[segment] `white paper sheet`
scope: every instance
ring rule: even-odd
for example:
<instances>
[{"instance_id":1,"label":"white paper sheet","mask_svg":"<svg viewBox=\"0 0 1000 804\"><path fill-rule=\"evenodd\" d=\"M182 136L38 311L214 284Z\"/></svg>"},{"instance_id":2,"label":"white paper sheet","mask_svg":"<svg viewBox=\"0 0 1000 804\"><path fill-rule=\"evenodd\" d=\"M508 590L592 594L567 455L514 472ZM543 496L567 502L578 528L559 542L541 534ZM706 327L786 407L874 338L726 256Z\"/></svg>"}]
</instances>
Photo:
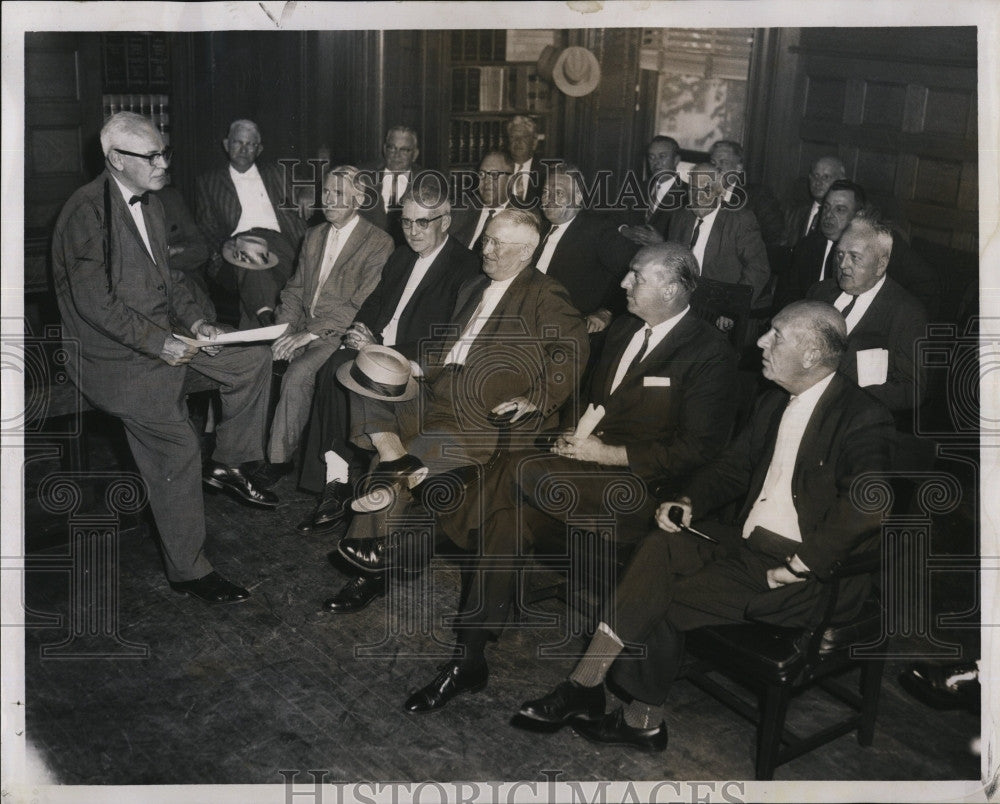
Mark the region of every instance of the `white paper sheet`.
<instances>
[{"instance_id":1,"label":"white paper sheet","mask_svg":"<svg viewBox=\"0 0 1000 804\"><path fill-rule=\"evenodd\" d=\"M271 326L225 333L214 339L196 339L174 333L174 337L189 345L197 347L247 343L275 339L284 333L288 326L287 322Z\"/></svg>"}]
</instances>

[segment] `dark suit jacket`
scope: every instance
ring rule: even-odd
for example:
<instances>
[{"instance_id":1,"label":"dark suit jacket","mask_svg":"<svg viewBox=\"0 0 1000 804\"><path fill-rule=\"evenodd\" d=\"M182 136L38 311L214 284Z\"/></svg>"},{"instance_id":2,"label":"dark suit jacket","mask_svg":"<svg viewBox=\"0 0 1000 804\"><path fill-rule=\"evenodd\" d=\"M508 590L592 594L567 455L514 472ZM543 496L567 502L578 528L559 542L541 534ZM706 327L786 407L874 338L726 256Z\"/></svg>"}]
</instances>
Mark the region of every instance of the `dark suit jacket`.
<instances>
[{"instance_id":1,"label":"dark suit jacket","mask_svg":"<svg viewBox=\"0 0 1000 804\"><path fill-rule=\"evenodd\" d=\"M471 346L462 372L475 385L469 387L469 402L463 407L482 416L499 404L521 395L535 403L542 416L542 426L555 426L557 411L578 387L581 374L589 354L589 341L581 315L571 304L567 290L557 281L527 266L517 275ZM462 407L450 401L450 391L440 388L439 378L448 376L444 369L444 360L470 319L490 281L487 276L481 275L464 284L459 291L451 326L439 330L439 338L422 349L420 363L426 367L426 377L453 410Z\"/></svg>"},{"instance_id":2,"label":"dark suit jacket","mask_svg":"<svg viewBox=\"0 0 1000 804\"><path fill-rule=\"evenodd\" d=\"M910 245L898 232L894 232L893 244L887 269L887 274L915 297L924 307L931 321L936 320L940 309L941 299L941 284L936 272Z\"/></svg>"},{"instance_id":3,"label":"dark suit jacket","mask_svg":"<svg viewBox=\"0 0 1000 804\"><path fill-rule=\"evenodd\" d=\"M603 307L620 312L623 308L624 294L619 300L615 291L628 267L619 265L611 248L613 231L610 227L610 222L592 213L581 211L569 222L552 255L546 274L562 283L569 292L572 303L585 316ZM532 265L536 264L543 248L541 240L533 258Z\"/></svg>"},{"instance_id":4,"label":"dark suit jacket","mask_svg":"<svg viewBox=\"0 0 1000 804\"><path fill-rule=\"evenodd\" d=\"M448 322L454 310L460 286L476 277L480 270L480 260L450 235L435 260L430 266L403 311L398 324L395 348L412 360L417 360L421 340L431 337L433 328ZM380 282L358 311L356 320L366 325L381 343L381 332L390 321L402 295L418 256L408 245L394 251L383 269Z\"/></svg>"},{"instance_id":5,"label":"dark suit jacket","mask_svg":"<svg viewBox=\"0 0 1000 804\"><path fill-rule=\"evenodd\" d=\"M785 219L781 204L766 185L758 183L747 183L743 179L735 184L733 196L723 202L723 208L745 209L753 214L758 223L763 242L768 247L781 245L784 238Z\"/></svg>"},{"instance_id":6,"label":"dark suit jacket","mask_svg":"<svg viewBox=\"0 0 1000 804\"><path fill-rule=\"evenodd\" d=\"M516 176L511 176L509 185L511 196L511 207L526 210L535 210L541 213L539 209L541 194L546 178L546 173L540 157L537 153L533 156L530 168L527 172L527 184L525 197L515 199L513 195L513 189Z\"/></svg>"},{"instance_id":7,"label":"dark suit jacket","mask_svg":"<svg viewBox=\"0 0 1000 804\"><path fill-rule=\"evenodd\" d=\"M775 309L779 309L794 301L804 299L811 286L819 281L821 269L826 257L826 244L830 241L818 230L809 235L800 239L793 249L789 268L778 280L775 291ZM835 263L831 263L831 268L835 272ZM828 276L834 275L828 271Z\"/></svg>"},{"instance_id":8,"label":"dark suit jacket","mask_svg":"<svg viewBox=\"0 0 1000 804\"><path fill-rule=\"evenodd\" d=\"M354 230L340 251L317 301L314 316L310 311L320 275L325 244L332 225L327 222L311 228L307 232L295 270L281 292L280 303L275 312L276 323L289 323L289 333L308 331L323 338L340 338L354 319L362 304L379 283L383 267L392 252L392 241L388 235L360 217Z\"/></svg>"},{"instance_id":9,"label":"dark suit jacket","mask_svg":"<svg viewBox=\"0 0 1000 804\"><path fill-rule=\"evenodd\" d=\"M793 249L801 239L807 235L805 230L814 202L810 201L793 207L785 216L785 230L782 245ZM817 219L821 213L821 208L817 213ZM818 229L819 220L815 223Z\"/></svg>"},{"instance_id":10,"label":"dark suit jacket","mask_svg":"<svg viewBox=\"0 0 1000 804\"><path fill-rule=\"evenodd\" d=\"M648 180L638 183L641 202L630 206L620 217L617 223L632 226L643 226L648 224L666 239L669 220L674 213L686 207L688 199L688 185L676 177L674 183L652 211L650 208L650 189Z\"/></svg>"},{"instance_id":11,"label":"dark suit jacket","mask_svg":"<svg viewBox=\"0 0 1000 804\"><path fill-rule=\"evenodd\" d=\"M400 222L401 212L398 206L387 211L381 195L386 164L383 159L360 167L359 178L365 188L365 199L360 210L361 216L377 227L388 233L392 237L395 248L406 244ZM422 169L420 165L414 163L407 175L408 182Z\"/></svg>"},{"instance_id":12,"label":"dark suit jacket","mask_svg":"<svg viewBox=\"0 0 1000 804\"><path fill-rule=\"evenodd\" d=\"M890 412L846 378L837 373L821 397L804 432L791 479L793 497L803 543L795 553L817 575L823 578L834 562L842 558L879 527L879 514L860 510L850 495L852 483L862 473L884 471L890 467L894 430ZM687 489L696 516L719 508L735 500L744 499L736 522L742 527L762 487L773 455L778 429L789 395L779 388L763 394L746 426L718 458L695 475ZM762 607L780 611L782 600L815 587L815 583L789 585L763 594L771 599Z\"/></svg>"},{"instance_id":13,"label":"dark suit jacket","mask_svg":"<svg viewBox=\"0 0 1000 804\"><path fill-rule=\"evenodd\" d=\"M106 172L75 192L63 208L54 228L52 253L54 281L65 337L78 343L81 357L79 369L73 360L66 365L72 380L97 407L120 416L136 410L148 415L172 415L184 381L185 367L171 367L159 358L166 339L178 328L187 332L196 321L211 317L195 300L182 273L170 268L162 204L154 193L142 210L154 258L148 252L115 180ZM110 272L104 257L105 181L110 202Z\"/></svg>"},{"instance_id":14,"label":"dark suit jacket","mask_svg":"<svg viewBox=\"0 0 1000 804\"><path fill-rule=\"evenodd\" d=\"M475 242L478 238L474 238L483 207L481 203L477 200L462 208L452 207L452 222L449 228L449 234L467 249L474 250Z\"/></svg>"},{"instance_id":15,"label":"dark suit jacket","mask_svg":"<svg viewBox=\"0 0 1000 804\"><path fill-rule=\"evenodd\" d=\"M766 252L757 222L753 214L744 209L730 209L720 208L706 244L704 262L701 267L702 275L718 281L752 286L754 290L751 306L755 308L765 306L771 301L764 296L771 275ZM672 215L668 230L668 239L688 246L694 229L696 216L686 208Z\"/></svg>"},{"instance_id":16,"label":"dark suit jacket","mask_svg":"<svg viewBox=\"0 0 1000 804\"><path fill-rule=\"evenodd\" d=\"M926 334L927 316L921 304L895 281L887 276L884 284L863 316L848 336L848 349L841 362L840 371L856 382L857 378L857 352L881 347L889 352L887 381L882 385L863 388L892 411L904 411L913 409L917 390L922 394L926 391L925 384L917 382L918 371L914 359L915 341ZM835 278L828 278L814 285L807 294L807 298L833 303L842 292Z\"/></svg>"},{"instance_id":17,"label":"dark suit jacket","mask_svg":"<svg viewBox=\"0 0 1000 804\"><path fill-rule=\"evenodd\" d=\"M217 253L223 242L230 238L241 217L242 208L227 166L209 172L199 177L196 182L196 215L198 222L213 248ZM278 165L264 162L256 164L292 257L298 252L305 230L305 225L291 202L283 208L285 197L284 174Z\"/></svg>"},{"instance_id":18,"label":"dark suit jacket","mask_svg":"<svg viewBox=\"0 0 1000 804\"><path fill-rule=\"evenodd\" d=\"M689 311L645 359L629 370L613 393L610 389L622 357L634 334L645 325L642 320L629 313L619 318L608 328L605 344L590 380L588 396L590 403L605 406L605 415L598 427L598 434L605 443L627 447L630 470L648 483L677 479L700 467L719 452L729 439L735 410L736 356L721 332Z\"/></svg>"}]
</instances>

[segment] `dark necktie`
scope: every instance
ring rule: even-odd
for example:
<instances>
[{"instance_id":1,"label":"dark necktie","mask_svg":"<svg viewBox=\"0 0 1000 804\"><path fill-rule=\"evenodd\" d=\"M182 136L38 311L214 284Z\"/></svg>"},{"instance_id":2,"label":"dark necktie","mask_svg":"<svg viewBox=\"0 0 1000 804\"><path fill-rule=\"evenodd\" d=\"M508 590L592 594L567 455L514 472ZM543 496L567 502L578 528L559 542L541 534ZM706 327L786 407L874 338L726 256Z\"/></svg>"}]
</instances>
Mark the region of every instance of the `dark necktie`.
<instances>
[{"instance_id":1,"label":"dark necktie","mask_svg":"<svg viewBox=\"0 0 1000 804\"><path fill-rule=\"evenodd\" d=\"M472 250L482 252L483 242L489 222L494 217L496 210L494 209L490 209L484 222L482 231L479 236L472 245Z\"/></svg>"},{"instance_id":2,"label":"dark necktie","mask_svg":"<svg viewBox=\"0 0 1000 804\"><path fill-rule=\"evenodd\" d=\"M850 313L853 309L857 300L858 296L854 295L851 295L851 298L848 304L843 308L842 312L842 316L846 319Z\"/></svg>"},{"instance_id":3,"label":"dark necktie","mask_svg":"<svg viewBox=\"0 0 1000 804\"><path fill-rule=\"evenodd\" d=\"M150 193L151 192L147 191L139 195L133 195L129 200L129 206L140 203L147 206L148 202Z\"/></svg>"},{"instance_id":4,"label":"dark necktie","mask_svg":"<svg viewBox=\"0 0 1000 804\"><path fill-rule=\"evenodd\" d=\"M697 242L699 237L700 229L702 222L702 218L696 217L696 222L689 244L689 248L693 249Z\"/></svg>"},{"instance_id":5,"label":"dark necktie","mask_svg":"<svg viewBox=\"0 0 1000 804\"><path fill-rule=\"evenodd\" d=\"M392 173L392 182L389 206L390 208L398 206L398 173Z\"/></svg>"},{"instance_id":6,"label":"dark necktie","mask_svg":"<svg viewBox=\"0 0 1000 804\"><path fill-rule=\"evenodd\" d=\"M820 215L820 211L818 209L815 214L811 218L808 224L806 232L806 236L813 234L817 229L818 224Z\"/></svg>"},{"instance_id":7,"label":"dark necktie","mask_svg":"<svg viewBox=\"0 0 1000 804\"><path fill-rule=\"evenodd\" d=\"M836 245L835 243L831 245L829 252L826 257L820 279L825 279L835 275L836 271Z\"/></svg>"},{"instance_id":8,"label":"dark necktie","mask_svg":"<svg viewBox=\"0 0 1000 804\"><path fill-rule=\"evenodd\" d=\"M635 369L644 357L650 341L652 329L648 324L645 327L643 343L640 349L633 358L623 376L626 376Z\"/></svg>"}]
</instances>

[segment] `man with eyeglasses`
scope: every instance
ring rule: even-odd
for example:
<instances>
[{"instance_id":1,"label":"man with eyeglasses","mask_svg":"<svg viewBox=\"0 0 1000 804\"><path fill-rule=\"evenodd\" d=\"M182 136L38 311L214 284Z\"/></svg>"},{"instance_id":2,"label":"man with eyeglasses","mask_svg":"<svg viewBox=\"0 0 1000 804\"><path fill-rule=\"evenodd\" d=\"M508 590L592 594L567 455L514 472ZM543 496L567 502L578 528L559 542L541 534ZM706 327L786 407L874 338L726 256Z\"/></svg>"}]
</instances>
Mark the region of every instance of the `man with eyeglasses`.
<instances>
[{"instance_id":1,"label":"man with eyeglasses","mask_svg":"<svg viewBox=\"0 0 1000 804\"><path fill-rule=\"evenodd\" d=\"M332 169L325 179L322 199L325 222L307 231L295 271L283 289L275 317L277 323L288 323L287 331L271 345L273 359L290 361L282 377L280 396L273 416L268 451L270 465L266 482L272 482L289 470L309 415L316 373L333 353L340 348L342 338L364 302L379 283L383 267L392 252L392 240L387 234L361 217L358 211L363 202L365 190L356 166L340 166Z\"/></svg>"},{"instance_id":2,"label":"man with eyeglasses","mask_svg":"<svg viewBox=\"0 0 1000 804\"><path fill-rule=\"evenodd\" d=\"M399 563L400 555L415 545L402 543L398 526L388 530L388 524L428 519L416 503L439 475L461 466L486 462L497 444L499 434L490 417L509 418L515 436L532 438L542 428L554 426L563 403L575 392L590 349L582 320L562 284L529 267L539 239L536 217L528 212L508 208L489 222L483 246L483 274L465 283L459 291L448 333L422 344L415 373L422 377L416 398L392 403L351 393L351 435L357 445L378 451L378 475L396 477L396 491L379 505L376 499L361 497L352 504L358 511L338 549L345 559L371 578L358 574L325 608L331 611L355 611L386 591L383 571ZM479 527L479 503L471 499L450 514L446 528L457 544L467 545L469 531Z\"/></svg>"},{"instance_id":3,"label":"man with eyeglasses","mask_svg":"<svg viewBox=\"0 0 1000 804\"><path fill-rule=\"evenodd\" d=\"M405 245L405 237L399 222L401 215L401 203L413 177L421 169L416 161L419 155L418 136L416 130L408 126L396 125L388 129L382 149L382 159L374 164L361 166L361 177L369 187L361 214L372 223L387 232L393 239L396 248Z\"/></svg>"},{"instance_id":4,"label":"man with eyeglasses","mask_svg":"<svg viewBox=\"0 0 1000 804\"><path fill-rule=\"evenodd\" d=\"M358 350L373 343L392 347L413 361L419 359L419 344L434 334L434 328L449 323L460 285L479 274L480 261L450 234L450 206L447 189L436 174L418 174L403 198L401 224L407 243L394 251L383 269L379 283L361 307L343 338L344 347L333 353L316 375L316 390L303 446L300 486L320 494L316 509L295 528L302 536L328 533L345 525L349 517L350 479L360 477L370 462L371 454L348 441L349 395L336 379L337 368L356 357Z\"/></svg>"},{"instance_id":5,"label":"man with eyeglasses","mask_svg":"<svg viewBox=\"0 0 1000 804\"><path fill-rule=\"evenodd\" d=\"M292 204L286 203L285 178L282 168L276 164L256 161L263 149L260 132L256 124L249 120L234 120L222 142L230 164L198 177L196 184L196 217L214 250L210 271L217 282L239 297L239 325L243 329L274 324L274 312L280 292L291 275L306 227ZM254 264L244 268L232 265L223 258L223 246L230 247L238 234L251 234L266 240L268 253L278 259L270 269Z\"/></svg>"},{"instance_id":6,"label":"man with eyeglasses","mask_svg":"<svg viewBox=\"0 0 1000 804\"><path fill-rule=\"evenodd\" d=\"M811 167L807 179L810 201L794 207L787 215L784 242L787 247L792 248L804 237L819 230L823 200L832 183L846 178L846 171L842 161L835 156L824 156L816 160Z\"/></svg>"},{"instance_id":7,"label":"man with eyeglasses","mask_svg":"<svg viewBox=\"0 0 1000 804\"><path fill-rule=\"evenodd\" d=\"M193 347L175 337L174 332L210 340L223 332L194 298L182 273L170 268L163 209L154 192L165 186L170 154L159 133L147 119L129 111L110 116L100 132L106 170L73 195L61 211L53 233L53 276L65 337L78 344L81 361L67 365L73 382L96 408L121 419L134 460L146 485L171 588L212 604L240 602L250 594L214 571L204 552L206 533L203 501L201 448L184 403L184 383L189 368L220 383L223 417L216 431L217 446L206 468L208 482L255 504L274 508L279 500L273 495L256 487L238 467L261 459L271 361L265 346Z\"/></svg>"},{"instance_id":8,"label":"man with eyeglasses","mask_svg":"<svg viewBox=\"0 0 1000 804\"><path fill-rule=\"evenodd\" d=\"M501 151L490 151L481 160L478 171L478 197L475 203L460 209L454 209L453 236L468 248L480 253L482 249L482 239L489 221L509 204L508 190L511 177L514 171L514 163L507 154Z\"/></svg>"}]
</instances>

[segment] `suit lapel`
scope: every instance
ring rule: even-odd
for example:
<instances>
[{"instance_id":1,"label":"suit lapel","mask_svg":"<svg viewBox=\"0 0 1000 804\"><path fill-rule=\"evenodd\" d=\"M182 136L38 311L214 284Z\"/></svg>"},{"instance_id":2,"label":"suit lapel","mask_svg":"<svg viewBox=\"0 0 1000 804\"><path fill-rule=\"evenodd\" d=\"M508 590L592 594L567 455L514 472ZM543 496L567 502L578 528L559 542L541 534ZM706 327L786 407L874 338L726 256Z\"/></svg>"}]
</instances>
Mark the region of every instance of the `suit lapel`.
<instances>
[{"instance_id":1,"label":"suit lapel","mask_svg":"<svg viewBox=\"0 0 1000 804\"><path fill-rule=\"evenodd\" d=\"M609 361L606 373L601 390L602 392L602 400L606 400L610 398L611 392L611 386L623 356L634 334L644 326L644 322L640 319L636 318L632 325L627 330L623 330L622 337L615 350L614 356L613 360Z\"/></svg>"},{"instance_id":2,"label":"suit lapel","mask_svg":"<svg viewBox=\"0 0 1000 804\"><path fill-rule=\"evenodd\" d=\"M814 460L819 456L825 455L826 451L823 445L828 445L832 442L828 434L828 429L836 424L837 415L829 415L839 409L838 403L842 395L844 379L836 374L817 402L802 437L795 464L791 481L794 489L803 465L805 461Z\"/></svg>"},{"instance_id":3,"label":"suit lapel","mask_svg":"<svg viewBox=\"0 0 1000 804\"><path fill-rule=\"evenodd\" d=\"M695 324L690 310L648 354L641 362L630 367L615 392L620 391L625 385L631 383L648 372L651 366L664 363L678 348L688 336ZM615 363L615 370L617 371L618 363Z\"/></svg>"},{"instance_id":4,"label":"suit lapel","mask_svg":"<svg viewBox=\"0 0 1000 804\"><path fill-rule=\"evenodd\" d=\"M724 213L726 211L720 208L717 213L706 243L702 268L702 276L705 272L705 266L715 264L721 248L721 244L726 232L725 232L730 216Z\"/></svg>"},{"instance_id":5,"label":"suit lapel","mask_svg":"<svg viewBox=\"0 0 1000 804\"><path fill-rule=\"evenodd\" d=\"M759 495L761 490L773 457L779 427L789 398L785 393L771 413L766 432L764 450L754 469L752 478L741 516L741 520L745 520L747 514Z\"/></svg>"},{"instance_id":6,"label":"suit lapel","mask_svg":"<svg viewBox=\"0 0 1000 804\"><path fill-rule=\"evenodd\" d=\"M221 203L228 211L231 222L231 227L235 228L238 224L242 215L242 209L236 188L229 171L228 167L222 169L219 185L220 194L222 194Z\"/></svg>"}]
</instances>

